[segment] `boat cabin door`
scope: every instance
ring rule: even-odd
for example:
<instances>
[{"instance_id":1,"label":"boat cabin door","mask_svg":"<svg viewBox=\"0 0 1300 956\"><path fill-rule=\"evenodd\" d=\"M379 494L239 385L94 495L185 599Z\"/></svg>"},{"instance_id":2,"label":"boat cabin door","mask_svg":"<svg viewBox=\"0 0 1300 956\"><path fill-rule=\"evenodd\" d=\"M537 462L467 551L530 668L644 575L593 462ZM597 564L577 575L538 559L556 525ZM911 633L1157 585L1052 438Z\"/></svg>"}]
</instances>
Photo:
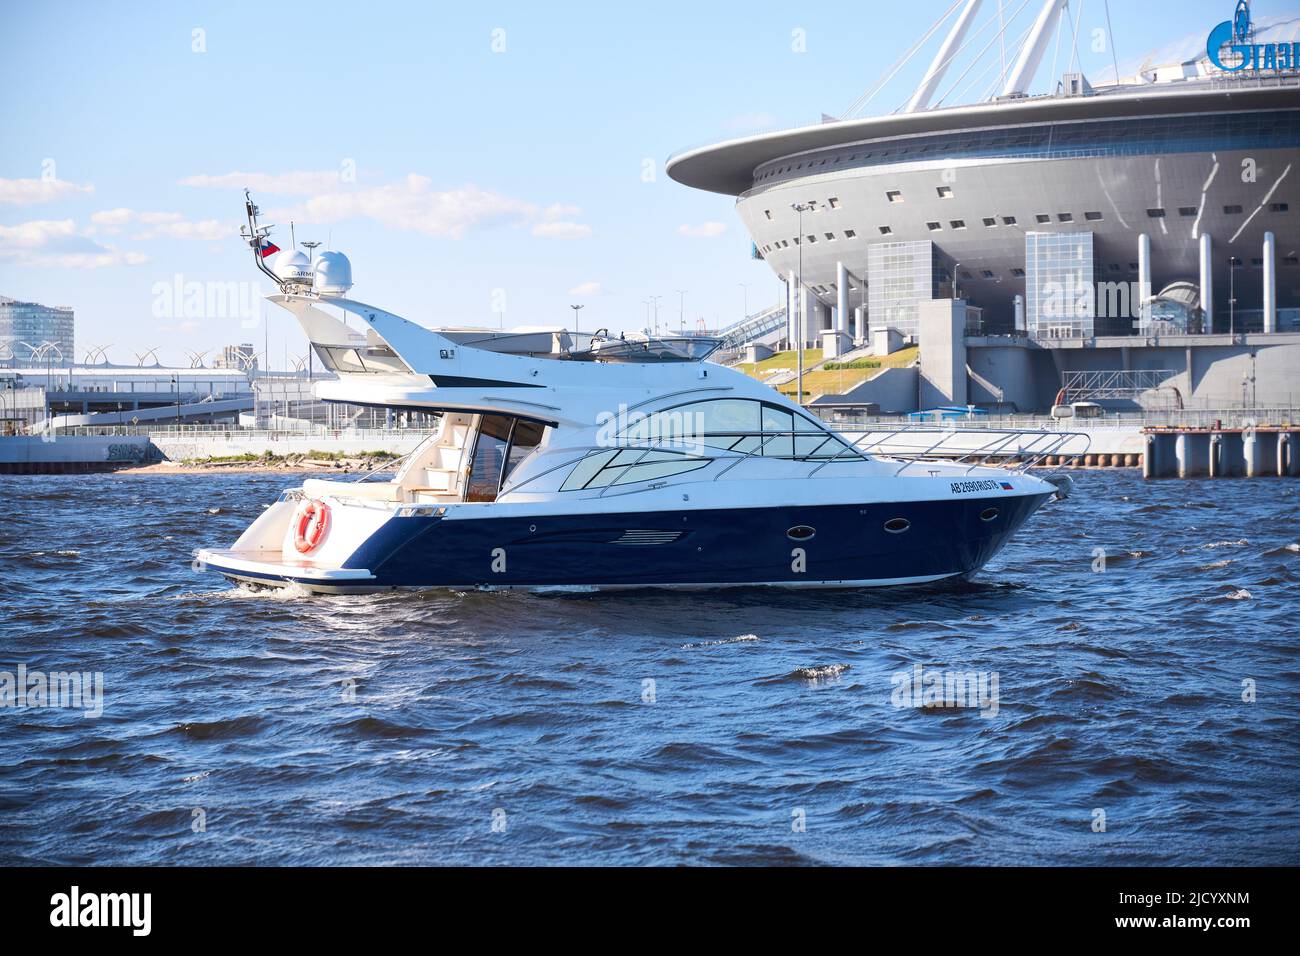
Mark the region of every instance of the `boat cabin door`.
<instances>
[{"instance_id":1,"label":"boat cabin door","mask_svg":"<svg viewBox=\"0 0 1300 956\"><path fill-rule=\"evenodd\" d=\"M484 414L480 417L468 473L464 500L468 502L490 502L495 500L514 467L541 443L546 427L539 423L500 414Z\"/></svg>"}]
</instances>

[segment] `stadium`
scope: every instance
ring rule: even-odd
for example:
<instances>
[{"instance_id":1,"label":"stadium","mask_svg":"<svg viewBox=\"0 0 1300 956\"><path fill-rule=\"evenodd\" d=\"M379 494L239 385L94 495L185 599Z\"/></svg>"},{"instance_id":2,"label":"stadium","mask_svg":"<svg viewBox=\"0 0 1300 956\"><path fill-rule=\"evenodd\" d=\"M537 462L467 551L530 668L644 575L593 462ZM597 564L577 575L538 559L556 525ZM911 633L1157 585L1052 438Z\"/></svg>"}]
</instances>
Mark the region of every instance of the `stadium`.
<instances>
[{"instance_id":1,"label":"stadium","mask_svg":"<svg viewBox=\"0 0 1300 956\"><path fill-rule=\"evenodd\" d=\"M1088 77L1075 67L1078 23L1065 0L1043 2L1023 33L1005 5L966 0L954 5L904 57L911 57L947 28L920 85L900 110L883 116L826 118L816 125L737 138L675 154L666 167L672 179L694 188L732 195L759 257L788 285L787 305L726 330L730 344L823 345L832 356L870 345L878 355L896 343L919 342L924 360L940 361L953 381L931 398L1025 411L1047 407L1072 372L1114 372L1108 397L1147 405L1161 388L1189 406L1290 405L1300 353L1300 266L1296 217L1300 188L1300 15L1255 20L1245 0L1221 24L1206 23L1197 43L1147 61L1131 76ZM942 105L980 69L992 94L970 105ZM1055 62L1065 65L1049 94L1029 93L1056 36ZM952 354L940 357L925 347L927 322L934 324L933 345L954 339ZM876 396L885 406L906 404L905 396Z\"/></svg>"}]
</instances>

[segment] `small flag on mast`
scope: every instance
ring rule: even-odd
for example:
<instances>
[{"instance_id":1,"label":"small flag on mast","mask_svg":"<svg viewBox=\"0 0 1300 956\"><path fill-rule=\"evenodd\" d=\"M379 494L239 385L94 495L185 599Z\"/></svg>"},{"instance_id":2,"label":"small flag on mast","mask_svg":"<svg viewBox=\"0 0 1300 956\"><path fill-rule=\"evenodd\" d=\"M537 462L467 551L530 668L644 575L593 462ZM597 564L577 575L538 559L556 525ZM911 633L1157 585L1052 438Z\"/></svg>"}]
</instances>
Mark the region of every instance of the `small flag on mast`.
<instances>
[{"instance_id":1,"label":"small flag on mast","mask_svg":"<svg viewBox=\"0 0 1300 956\"><path fill-rule=\"evenodd\" d=\"M281 251L279 247L274 244L269 239L264 237L261 241L258 250L260 257L265 258Z\"/></svg>"}]
</instances>

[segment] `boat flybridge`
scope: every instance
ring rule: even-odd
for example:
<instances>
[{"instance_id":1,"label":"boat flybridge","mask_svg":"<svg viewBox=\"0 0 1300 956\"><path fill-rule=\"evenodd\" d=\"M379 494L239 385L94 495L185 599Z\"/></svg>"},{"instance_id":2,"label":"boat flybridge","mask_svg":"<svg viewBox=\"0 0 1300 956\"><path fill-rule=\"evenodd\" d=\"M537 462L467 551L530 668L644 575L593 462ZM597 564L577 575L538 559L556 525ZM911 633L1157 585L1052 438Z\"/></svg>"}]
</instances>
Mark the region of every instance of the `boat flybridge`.
<instances>
[{"instance_id":1,"label":"boat flybridge","mask_svg":"<svg viewBox=\"0 0 1300 956\"><path fill-rule=\"evenodd\" d=\"M338 377L315 385L319 399L439 414L437 430L405 458L391 480L310 479L280 495L229 549L198 551L195 564L245 584L335 592L415 587L573 589L648 587L703 588L732 586L859 587L921 583L970 574L984 565L1059 486L1018 470L872 455L773 389L742 373L705 360L715 342L683 338L642 349L574 348L567 334L546 335L560 350L511 355L507 335L467 346L465 334L447 336L346 296L351 268L341 253L322 253L314 264L288 250L267 271L282 289L267 298L295 316L321 359ZM266 239L250 200L248 236L256 251ZM364 331L359 332L325 308L337 309Z\"/></svg>"}]
</instances>

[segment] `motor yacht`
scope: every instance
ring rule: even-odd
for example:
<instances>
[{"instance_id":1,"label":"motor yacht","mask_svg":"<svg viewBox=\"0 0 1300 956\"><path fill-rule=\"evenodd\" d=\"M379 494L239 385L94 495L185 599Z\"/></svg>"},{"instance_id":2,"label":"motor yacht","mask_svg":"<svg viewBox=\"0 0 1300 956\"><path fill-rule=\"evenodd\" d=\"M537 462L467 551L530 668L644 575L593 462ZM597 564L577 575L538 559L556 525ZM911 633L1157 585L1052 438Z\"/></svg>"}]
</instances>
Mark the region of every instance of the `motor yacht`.
<instances>
[{"instance_id":1,"label":"motor yacht","mask_svg":"<svg viewBox=\"0 0 1300 956\"><path fill-rule=\"evenodd\" d=\"M675 340L670 347L567 350L568 336L531 333L552 351L508 352L508 336L450 337L350 297L350 266L340 253L323 253L314 265L292 251L268 270L281 289L267 298L296 317L320 360L338 377L315 385L319 399L438 414L438 426L386 480L309 478L282 493L229 548L198 551L196 565L248 585L340 592L419 587L554 589L782 587L852 588L915 584L970 575L984 566L1062 485L1017 469L873 453L778 392L739 371L708 361L709 340ZM250 199L248 230L256 251L261 231Z\"/></svg>"}]
</instances>

